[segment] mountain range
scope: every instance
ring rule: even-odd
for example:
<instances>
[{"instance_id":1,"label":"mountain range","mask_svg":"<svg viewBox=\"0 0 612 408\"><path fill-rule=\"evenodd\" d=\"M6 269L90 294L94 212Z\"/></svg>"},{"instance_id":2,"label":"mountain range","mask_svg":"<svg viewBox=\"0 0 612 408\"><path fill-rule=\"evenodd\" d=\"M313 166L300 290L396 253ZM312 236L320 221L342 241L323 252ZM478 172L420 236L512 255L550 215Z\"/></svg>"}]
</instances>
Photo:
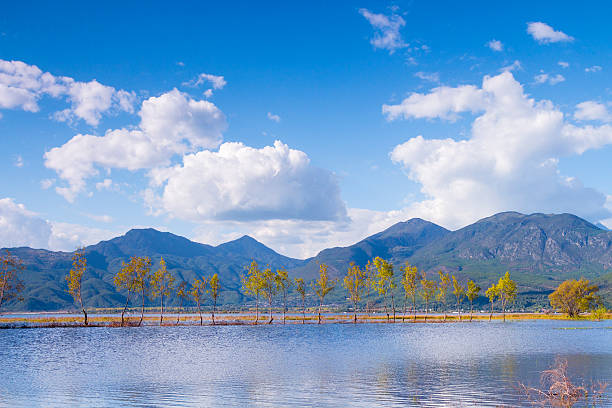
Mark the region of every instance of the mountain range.
<instances>
[{"instance_id":1,"label":"mountain range","mask_svg":"<svg viewBox=\"0 0 612 408\"><path fill-rule=\"evenodd\" d=\"M283 256L248 236L216 246L201 244L173 234L152 229L133 229L122 236L84 248L89 268L83 279L83 295L88 307L117 307L126 299L115 290L112 281L122 262L135 255L151 257L155 268L162 256L178 280L190 282L199 277L218 272L222 286L220 304L240 304L248 300L240 291L240 276L252 259L263 265L287 268L292 276L312 280L318 274L318 263L326 263L333 278L342 278L350 261L362 266L377 255L389 260L396 266L396 275L400 274L398 267L407 262L429 272L432 278L437 270L452 271L460 280L473 279L484 289L508 269L518 284L520 305L544 304L546 295L565 279L583 276L600 285L604 296L609 296L612 288L612 232L571 214L525 214L505 212L481 220L453 232L435 224L418 218L398 223L383 231L350 246L325 249L312 258L302 260ZM25 286L22 302L9 303L7 309L34 311L66 310L74 307L72 299L68 293L65 278L71 266L71 253L21 247L7 249L23 261L25 268L22 276ZM341 290L335 290L331 300L344 298Z\"/></svg>"}]
</instances>

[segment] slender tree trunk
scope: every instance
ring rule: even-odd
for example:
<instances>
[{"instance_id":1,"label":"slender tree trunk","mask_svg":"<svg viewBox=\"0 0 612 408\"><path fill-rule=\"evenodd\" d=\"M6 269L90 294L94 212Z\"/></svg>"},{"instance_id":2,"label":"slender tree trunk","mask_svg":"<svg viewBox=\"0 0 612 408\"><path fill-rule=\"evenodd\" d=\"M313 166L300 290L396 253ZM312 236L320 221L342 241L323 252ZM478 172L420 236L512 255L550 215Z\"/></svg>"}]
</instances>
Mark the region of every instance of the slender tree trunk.
<instances>
[{"instance_id":1,"label":"slender tree trunk","mask_svg":"<svg viewBox=\"0 0 612 408\"><path fill-rule=\"evenodd\" d=\"M80 291L79 292L79 299L82 310L84 317L84 325L87 326L88 324L88 318L87 313L83 305L82 297Z\"/></svg>"},{"instance_id":2,"label":"slender tree trunk","mask_svg":"<svg viewBox=\"0 0 612 408\"><path fill-rule=\"evenodd\" d=\"M161 294L161 302L160 321L159 325L161 326L163 323L164 305L164 296L165 295Z\"/></svg>"},{"instance_id":3,"label":"slender tree trunk","mask_svg":"<svg viewBox=\"0 0 612 408\"><path fill-rule=\"evenodd\" d=\"M318 324L321 324L321 311L322 303L322 299L320 299L320 301L318 311Z\"/></svg>"},{"instance_id":4,"label":"slender tree trunk","mask_svg":"<svg viewBox=\"0 0 612 408\"><path fill-rule=\"evenodd\" d=\"M406 309L407 301L407 296L405 296L404 299L403 309L402 322L405 322Z\"/></svg>"},{"instance_id":5,"label":"slender tree trunk","mask_svg":"<svg viewBox=\"0 0 612 408\"><path fill-rule=\"evenodd\" d=\"M177 320L175 325L178 325L180 320L180 315L182 307L182 297L179 302L179 304L177 316Z\"/></svg>"},{"instance_id":6,"label":"slender tree trunk","mask_svg":"<svg viewBox=\"0 0 612 408\"><path fill-rule=\"evenodd\" d=\"M144 307L145 301L144 290L140 293L142 293L142 302L141 315L140 320L138 326L141 326L144 316Z\"/></svg>"},{"instance_id":7,"label":"slender tree trunk","mask_svg":"<svg viewBox=\"0 0 612 408\"><path fill-rule=\"evenodd\" d=\"M256 326L258 324L259 316L259 306L258 308L259 300L259 294L257 294L256 297L256 318L255 322Z\"/></svg>"},{"instance_id":8,"label":"slender tree trunk","mask_svg":"<svg viewBox=\"0 0 612 408\"><path fill-rule=\"evenodd\" d=\"M286 324L286 293L284 290L283 295L283 324Z\"/></svg>"},{"instance_id":9,"label":"slender tree trunk","mask_svg":"<svg viewBox=\"0 0 612 408\"><path fill-rule=\"evenodd\" d=\"M473 314L473 304L474 303L470 302L470 320L468 321L472 322Z\"/></svg>"},{"instance_id":10,"label":"slender tree trunk","mask_svg":"<svg viewBox=\"0 0 612 408\"><path fill-rule=\"evenodd\" d=\"M506 320L506 313L505 309L506 305L505 302L502 301L502 305L503 317L503 321L505 324Z\"/></svg>"},{"instance_id":11,"label":"slender tree trunk","mask_svg":"<svg viewBox=\"0 0 612 408\"><path fill-rule=\"evenodd\" d=\"M201 326L203 326L203 320L201 308L201 304L199 298L197 302L198 311L199 313Z\"/></svg>"},{"instance_id":12,"label":"slender tree trunk","mask_svg":"<svg viewBox=\"0 0 612 408\"><path fill-rule=\"evenodd\" d=\"M428 313L428 301L426 301L426 305L425 312L424 321L426 324Z\"/></svg>"},{"instance_id":13,"label":"slender tree trunk","mask_svg":"<svg viewBox=\"0 0 612 408\"><path fill-rule=\"evenodd\" d=\"M413 312L414 316L413 317L413 321L416 322L416 316L417 318L416 313L417 313L416 310L416 298L413 294L413 299L412 297L413 303Z\"/></svg>"},{"instance_id":14,"label":"slender tree trunk","mask_svg":"<svg viewBox=\"0 0 612 408\"><path fill-rule=\"evenodd\" d=\"M493 303L491 303L490 308L490 312L489 323L492 319L493 309Z\"/></svg>"},{"instance_id":15,"label":"slender tree trunk","mask_svg":"<svg viewBox=\"0 0 612 408\"><path fill-rule=\"evenodd\" d=\"M305 324L305 300L306 299L302 298L302 302L303 316L302 323Z\"/></svg>"},{"instance_id":16,"label":"slender tree trunk","mask_svg":"<svg viewBox=\"0 0 612 408\"><path fill-rule=\"evenodd\" d=\"M269 300L269 319L268 324L271 324L273 320L272 311L272 298L270 295Z\"/></svg>"},{"instance_id":17,"label":"slender tree trunk","mask_svg":"<svg viewBox=\"0 0 612 408\"><path fill-rule=\"evenodd\" d=\"M216 307L216 303L217 301L215 296L213 304L212 317L212 325L215 325L215 315Z\"/></svg>"},{"instance_id":18,"label":"slender tree trunk","mask_svg":"<svg viewBox=\"0 0 612 408\"><path fill-rule=\"evenodd\" d=\"M459 321L461 321L461 312L459 304L459 302L457 302L457 308L459 315Z\"/></svg>"},{"instance_id":19,"label":"slender tree trunk","mask_svg":"<svg viewBox=\"0 0 612 408\"><path fill-rule=\"evenodd\" d=\"M354 322L356 325L357 321L357 302L354 302Z\"/></svg>"},{"instance_id":20,"label":"slender tree trunk","mask_svg":"<svg viewBox=\"0 0 612 408\"><path fill-rule=\"evenodd\" d=\"M447 318L447 313L445 301L444 303L443 301L442 305L444 309L444 320L442 321L446 322Z\"/></svg>"},{"instance_id":21,"label":"slender tree trunk","mask_svg":"<svg viewBox=\"0 0 612 408\"><path fill-rule=\"evenodd\" d=\"M395 307L393 291L391 294L392 307L393 313L393 321L395 324L396 320L396 311Z\"/></svg>"},{"instance_id":22,"label":"slender tree trunk","mask_svg":"<svg viewBox=\"0 0 612 408\"><path fill-rule=\"evenodd\" d=\"M121 314L121 325L123 328L124 324L124 315L127 309L129 301L129 291L128 294L126 297L126 301L125 305Z\"/></svg>"},{"instance_id":23,"label":"slender tree trunk","mask_svg":"<svg viewBox=\"0 0 612 408\"><path fill-rule=\"evenodd\" d=\"M383 301L385 313L387 317L387 323L391 322L390 321L390 315L388 309L388 307L386 301L386 294L383 298Z\"/></svg>"}]
</instances>

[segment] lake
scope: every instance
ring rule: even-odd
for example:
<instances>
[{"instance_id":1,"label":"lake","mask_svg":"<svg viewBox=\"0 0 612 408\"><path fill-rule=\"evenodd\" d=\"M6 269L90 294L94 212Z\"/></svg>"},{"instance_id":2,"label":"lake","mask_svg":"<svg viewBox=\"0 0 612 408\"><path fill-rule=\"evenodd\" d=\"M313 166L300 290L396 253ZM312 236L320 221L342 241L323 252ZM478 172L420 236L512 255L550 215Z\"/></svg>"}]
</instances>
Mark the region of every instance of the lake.
<instances>
[{"instance_id":1,"label":"lake","mask_svg":"<svg viewBox=\"0 0 612 408\"><path fill-rule=\"evenodd\" d=\"M539 385L540 372L550 367L558 356L568 359L570 375L578 382L600 380L610 383L607 396L609 404L612 384L612 322L533 321L481 322L455 324L357 324L156 327L128 328L49 328L0 330L0 406L14 407L97 406L159 407L208 406L352 406L356 407L423 406L427 407L452 406L469 407L530 406L527 401L520 400L516 386L519 381L531 385Z\"/></svg>"}]
</instances>

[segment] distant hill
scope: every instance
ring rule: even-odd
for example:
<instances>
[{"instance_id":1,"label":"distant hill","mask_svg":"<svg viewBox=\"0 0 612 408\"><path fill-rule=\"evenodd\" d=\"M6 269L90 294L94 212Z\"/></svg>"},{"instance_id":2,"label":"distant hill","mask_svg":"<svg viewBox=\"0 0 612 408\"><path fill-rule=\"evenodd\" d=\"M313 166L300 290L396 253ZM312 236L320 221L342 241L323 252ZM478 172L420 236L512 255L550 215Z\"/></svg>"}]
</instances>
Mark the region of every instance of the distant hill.
<instances>
[{"instance_id":1,"label":"distant hill","mask_svg":"<svg viewBox=\"0 0 612 408\"><path fill-rule=\"evenodd\" d=\"M122 236L87 247L85 251L90 267L83 283L84 296L89 307L119 306L125 299L113 287L112 278L129 256L144 255L151 257L156 268L161 256L178 279L191 282L198 277L218 272L223 286L220 303L235 304L246 301L240 291L240 275L253 258L262 265L287 268L293 277L301 276L310 281L317 275L319 262L329 265L331 277L342 278L350 261L363 266L368 260L378 256L391 260L396 267L396 274L400 275L399 268L407 262L429 272L433 276L438 269L453 272L460 280L473 279L485 289L508 269L519 284L521 305L545 302L545 296L562 281L569 278L584 276L601 286L603 294L610 297L612 286L612 233L571 214L525 214L505 212L484 219L453 232L422 219L413 219L396 224L351 246L325 249L314 257L306 260L293 259L279 254L252 238L247 236L216 246L201 244L173 234L152 229L134 229ZM71 253L12 247L11 252L23 260L26 268L23 278L25 282L24 302L9 304L9 308L24 310L60 310L74 307L66 289L65 276L70 268ZM340 301L345 295L338 289L329 297Z\"/></svg>"},{"instance_id":2,"label":"distant hill","mask_svg":"<svg viewBox=\"0 0 612 408\"><path fill-rule=\"evenodd\" d=\"M89 268L83 282L83 295L89 307L105 307L121 305L125 298L115 290L112 280L124 261L128 261L131 255L148 256L152 259L154 271L158 266L161 256L178 279L190 282L204 275L218 273L223 287L220 303L236 303L242 301L242 296L238 289L240 285L240 275L253 258L262 265L270 264L276 267L294 268L303 265L303 261L281 255L250 237L246 236L215 247L194 242L180 236L151 229L134 229L121 236L84 248ZM71 267L71 253L23 248L11 248L9 252L23 260L26 269L22 276L26 287L23 293L24 302L9 304L8 309L33 310L59 310L73 307L72 299L67 292L65 277Z\"/></svg>"}]
</instances>

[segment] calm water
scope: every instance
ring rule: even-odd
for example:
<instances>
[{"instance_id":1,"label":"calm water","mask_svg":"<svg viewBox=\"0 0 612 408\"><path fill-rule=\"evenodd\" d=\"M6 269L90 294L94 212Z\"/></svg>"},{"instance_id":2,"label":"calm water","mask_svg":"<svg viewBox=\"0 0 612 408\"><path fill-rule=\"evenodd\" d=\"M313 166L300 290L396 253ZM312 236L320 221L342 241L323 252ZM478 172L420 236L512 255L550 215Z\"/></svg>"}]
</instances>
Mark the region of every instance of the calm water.
<instances>
[{"instance_id":1,"label":"calm water","mask_svg":"<svg viewBox=\"0 0 612 408\"><path fill-rule=\"evenodd\" d=\"M516 381L537 385L540 371L549 367L557 356L568 358L571 375L579 381L603 380L612 383L612 323L529 321L531 322L452 324L352 324L191 327L89 328L0 330L0 406L138 406L356 406L360 407L393 406L530 406L518 400ZM561 327L581 327L577 330L562 330Z\"/></svg>"}]
</instances>

